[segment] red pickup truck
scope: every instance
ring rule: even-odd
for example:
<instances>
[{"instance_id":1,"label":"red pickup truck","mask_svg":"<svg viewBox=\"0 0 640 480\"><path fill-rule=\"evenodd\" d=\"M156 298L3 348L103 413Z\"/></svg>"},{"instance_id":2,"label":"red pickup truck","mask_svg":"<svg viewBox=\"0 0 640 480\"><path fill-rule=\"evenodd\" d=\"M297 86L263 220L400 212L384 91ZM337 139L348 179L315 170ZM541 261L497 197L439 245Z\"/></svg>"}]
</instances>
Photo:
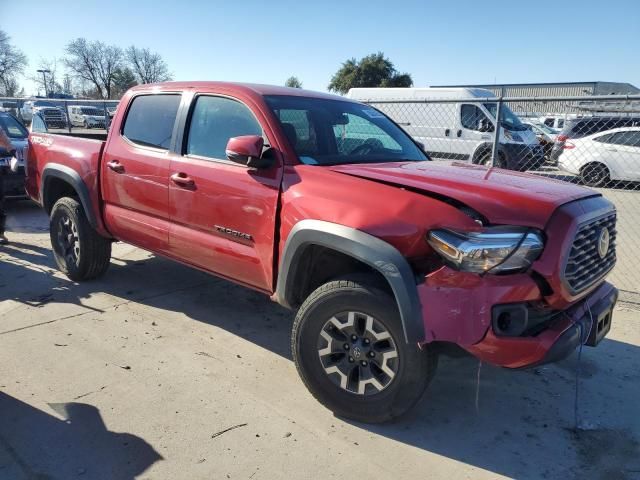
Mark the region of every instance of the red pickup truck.
<instances>
[{"instance_id":1,"label":"red pickup truck","mask_svg":"<svg viewBox=\"0 0 640 480\"><path fill-rule=\"evenodd\" d=\"M213 82L184 82L134 87L121 101L105 141L32 132L27 163L27 193L50 214L50 235L57 265L71 280L82 281L104 274L109 266L112 241L121 240L268 294L274 301L297 311L292 334L293 358L304 383L318 400L339 415L371 423L389 420L408 410L421 397L436 368L438 353L455 344L485 362L514 369L560 360L582 343L594 346L608 333L618 290L603 280L615 264L616 210L596 191L531 175L469 164L431 161L416 142L379 110L341 97L281 87Z\"/></svg>"}]
</instances>

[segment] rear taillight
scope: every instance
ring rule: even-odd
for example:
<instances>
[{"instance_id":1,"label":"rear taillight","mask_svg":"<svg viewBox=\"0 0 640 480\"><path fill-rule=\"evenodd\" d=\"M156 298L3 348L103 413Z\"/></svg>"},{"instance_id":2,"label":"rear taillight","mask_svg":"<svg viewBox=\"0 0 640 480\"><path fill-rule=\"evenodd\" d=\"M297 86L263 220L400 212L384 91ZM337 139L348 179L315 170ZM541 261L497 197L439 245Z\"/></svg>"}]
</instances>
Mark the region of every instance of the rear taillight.
<instances>
[{"instance_id":1,"label":"rear taillight","mask_svg":"<svg viewBox=\"0 0 640 480\"><path fill-rule=\"evenodd\" d=\"M559 142L564 142L569 139L568 135L563 134L559 134L561 135L558 135L557 140Z\"/></svg>"},{"instance_id":2,"label":"rear taillight","mask_svg":"<svg viewBox=\"0 0 640 480\"><path fill-rule=\"evenodd\" d=\"M563 146L564 149L571 149L575 148L575 144L574 144L570 142L566 141Z\"/></svg>"}]
</instances>

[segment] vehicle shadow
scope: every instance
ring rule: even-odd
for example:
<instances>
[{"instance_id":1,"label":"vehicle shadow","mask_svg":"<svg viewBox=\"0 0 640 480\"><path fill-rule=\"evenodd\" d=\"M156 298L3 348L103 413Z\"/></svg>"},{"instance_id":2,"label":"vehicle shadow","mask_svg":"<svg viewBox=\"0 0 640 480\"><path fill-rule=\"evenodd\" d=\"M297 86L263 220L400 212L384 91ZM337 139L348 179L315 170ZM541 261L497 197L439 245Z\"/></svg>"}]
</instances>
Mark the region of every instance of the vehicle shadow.
<instances>
[{"instance_id":1,"label":"vehicle shadow","mask_svg":"<svg viewBox=\"0 0 640 480\"><path fill-rule=\"evenodd\" d=\"M49 408L65 419L48 414L0 391L0 478L19 480L46 480L76 478L81 475L90 479L132 480L162 458L145 440L134 435L109 431L103 421L98 409L91 405L80 403L49 404Z\"/></svg>"},{"instance_id":2,"label":"vehicle shadow","mask_svg":"<svg viewBox=\"0 0 640 480\"><path fill-rule=\"evenodd\" d=\"M509 371L480 364L472 357L442 358L437 374L422 402L407 416L393 424L376 426L352 423L355 427L433 454L441 455L493 473L515 478L632 478L633 471L640 471L640 417L636 406L640 395L640 352L637 346L606 338L596 349L585 349L580 363L575 355L558 364L527 371ZM0 251L0 292L7 291L9 299L38 307L38 301L68 303L86 307L99 292L123 302L134 301L161 311L177 311L194 320L223 329L287 359L291 359L289 341L293 314L272 302L264 295L152 255L140 260L140 251L136 250L135 260L127 258L126 252L115 255L109 270L103 278L82 284L75 284L53 273L55 266L50 250L33 244L16 243ZM575 430L575 380L578 367L581 372L581 391L578 404L579 429ZM21 276L17 285L11 284L14 276ZM7 330L0 322L0 333Z\"/></svg>"}]
</instances>

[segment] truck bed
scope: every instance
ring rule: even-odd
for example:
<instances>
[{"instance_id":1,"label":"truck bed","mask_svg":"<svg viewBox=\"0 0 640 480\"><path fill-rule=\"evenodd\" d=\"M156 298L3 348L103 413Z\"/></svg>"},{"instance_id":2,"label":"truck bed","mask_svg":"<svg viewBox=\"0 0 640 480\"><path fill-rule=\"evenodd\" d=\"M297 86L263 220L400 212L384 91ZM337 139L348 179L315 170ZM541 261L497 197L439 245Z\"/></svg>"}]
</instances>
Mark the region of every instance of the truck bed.
<instances>
[{"instance_id":1,"label":"truck bed","mask_svg":"<svg viewBox=\"0 0 640 480\"><path fill-rule=\"evenodd\" d=\"M74 182L83 184L83 189L90 198L95 218L101 218L99 207L100 203L99 194L100 190L98 183L101 157L106 141L80 136L33 132L29 137L29 147L26 165L27 176L26 189L29 196L48 211L53 207L49 203L47 198L43 198L41 191L45 181L53 181L61 176L67 175L73 178ZM54 169L56 175L49 175Z\"/></svg>"}]
</instances>

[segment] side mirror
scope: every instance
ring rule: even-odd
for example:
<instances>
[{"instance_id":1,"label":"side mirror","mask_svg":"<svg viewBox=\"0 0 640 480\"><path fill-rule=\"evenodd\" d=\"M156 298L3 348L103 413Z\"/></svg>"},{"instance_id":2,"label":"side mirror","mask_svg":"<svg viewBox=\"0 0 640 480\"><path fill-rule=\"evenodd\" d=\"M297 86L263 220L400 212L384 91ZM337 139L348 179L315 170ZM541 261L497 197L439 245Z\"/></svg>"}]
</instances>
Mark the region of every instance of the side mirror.
<instances>
[{"instance_id":1,"label":"side mirror","mask_svg":"<svg viewBox=\"0 0 640 480\"><path fill-rule=\"evenodd\" d=\"M249 135L229 138L225 151L228 159L233 162L247 166L251 168L268 168L272 163L272 158L262 158L262 152L264 145L264 141L263 137L255 135Z\"/></svg>"}]
</instances>

